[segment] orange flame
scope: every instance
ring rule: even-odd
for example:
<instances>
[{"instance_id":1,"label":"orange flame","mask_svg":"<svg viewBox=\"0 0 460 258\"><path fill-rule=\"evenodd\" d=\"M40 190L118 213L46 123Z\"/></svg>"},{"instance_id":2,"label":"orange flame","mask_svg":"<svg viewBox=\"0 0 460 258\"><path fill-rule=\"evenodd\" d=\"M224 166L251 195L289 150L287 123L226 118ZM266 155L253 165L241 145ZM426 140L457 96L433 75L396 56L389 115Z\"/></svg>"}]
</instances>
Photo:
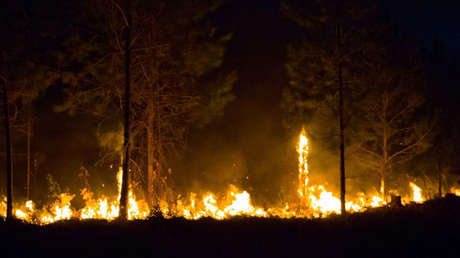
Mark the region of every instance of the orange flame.
<instances>
[{"instance_id":1,"label":"orange flame","mask_svg":"<svg viewBox=\"0 0 460 258\"><path fill-rule=\"evenodd\" d=\"M309 168L309 142L304 129L302 129L297 146L298 158L298 172L297 193L298 203L284 203L279 207L262 208L253 205L249 192L230 184L228 189L222 196L208 191L202 197L193 192L183 197L179 194L175 203L159 200L159 210L164 217L182 217L193 220L208 217L220 220L238 216L268 217L273 216L284 218L302 218L321 217L333 214L340 214L340 199L335 196L333 192L327 190L326 186L312 184L309 180L310 173ZM86 205L81 210L72 209L71 202L74 196L68 193L61 193L53 203L37 210L31 199L20 205L15 203L13 213L18 218L35 224L49 224L60 220L77 219L83 220L88 219L104 219L110 221L118 217L122 178L122 171L120 167L116 175L118 190L117 194L111 197L102 196L95 198L93 192L86 188L82 189L80 193ZM379 193L367 196L363 193L358 193L355 199L345 203L347 211L352 212L364 211L369 207L379 207L387 204ZM145 200L137 199L130 186L128 193L128 220L144 219L149 216L150 210ZM409 185L412 191L411 198L404 198L405 203L412 201L419 203L424 201L421 188L410 181ZM0 202L0 215L6 216L6 196ZM460 190L452 187L451 192L460 196Z\"/></svg>"}]
</instances>

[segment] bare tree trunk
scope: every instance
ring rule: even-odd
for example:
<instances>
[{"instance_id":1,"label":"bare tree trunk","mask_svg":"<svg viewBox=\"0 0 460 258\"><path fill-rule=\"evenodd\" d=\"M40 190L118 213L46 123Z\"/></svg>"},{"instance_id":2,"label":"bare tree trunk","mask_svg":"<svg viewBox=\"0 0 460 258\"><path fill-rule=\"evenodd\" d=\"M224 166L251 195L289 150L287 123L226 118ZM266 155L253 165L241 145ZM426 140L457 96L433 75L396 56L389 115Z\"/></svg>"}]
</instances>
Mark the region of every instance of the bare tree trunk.
<instances>
[{"instance_id":1,"label":"bare tree trunk","mask_svg":"<svg viewBox=\"0 0 460 258\"><path fill-rule=\"evenodd\" d=\"M439 160L437 164L438 176L438 192L439 198L442 198L442 171L441 166Z\"/></svg>"},{"instance_id":2,"label":"bare tree trunk","mask_svg":"<svg viewBox=\"0 0 460 258\"><path fill-rule=\"evenodd\" d=\"M31 143L32 123L32 104L30 103L28 107L27 120L27 141L26 145L27 157L27 166L26 185L26 199L30 201L30 191L31 171Z\"/></svg>"},{"instance_id":3,"label":"bare tree trunk","mask_svg":"<svg viewBox=\"0 0 460 258\"><path fill-rule=\"evenodd\" d=\"M131 19L130 0L127 0L125 12L127 20L126 28L125 35L126 33L125 46L125 71L126 83L125 88L124 111L124 149L123 147L124 155L123 164L122 181L120 203L120 207L119 220L127 220L128 198L129 176L129 167L130 133L130 58L131 26Z\"/></svg>"},{"instance_id":4,"label":"bare tree trunk","mask_svg":"<svg viewBox=\"0 0 460 258\"><path fill-rule=\"evenodd\" d=\"M381 179L380 186L380 191L383 197L385 198L386 191L385 190L385 178L387 162L388 157L387 142L387 134L386 127L384 124L383 137L383 143L382 147L383 157L383 163L381 169L380 175Z\"/></svg>"},{"instance_id":5,"label":"bare tree trunk","mask_svg":"<svg viewBox=\"0 0 460 258\"><path fill-rule=\"evenodd\" d=\"M8 84L4 78L3 91L3 102L4 118L4 122L6 142L6 161L7 181L6 179L7 187L7 209L6 220L13 220L13 204L12 193L13 189L12 180L12 170L11 141L10 128L9 119L8 100L6 84Z\"/></svg>"},{"instance_id":6,"label":"bare tree trunk","mask_svg":"<svg viewBox=\"0 0 460 258\"><path fill-rule=\"evenodd\" d=\"M388 161L389 157L388 152L389 152L388 147L388 141L389 135L387 123L387 112L389 105L388 93L385 89L384 94L384 96L382 110L383 131L382 142L382 146L383 162L381 170L381 181L380 190L383 197L385 200L386 192L385 178L389 162Z\"/></svg>"},{"instance_id":7,"label":"bare tree trunk","mask_svg":"<svg viewBox=\"0 0 460 258\"><path fill-rule=\"evenodd\" d=\"M148 201L150 209L152 211L155 205L154 192L154 179L155 175L154 166L154 144L153 139L154 141L153 130L153 114L150 114L149 117L147 131L147 185ZM153 113L153 103L149 103L150 107L149 108Z\"/></svg>"},{"instance_id":8,"label":"bare tree trunk","mask_svg":"<svg viewBox=\"0 0 460 258\"><path fill-rule=\"evenodd\" d=\"M344 137L344 132L343 111L344 107L343 98L343 90L342 67L342 61L340 56L339 56L337 76L338 76L339 100L339 119L340 141L340 184L341 192L340 190L341 208L341 214L346 215L346 209L345 204L346 200L345 198L346 192L345 172ZM339 22L337 25L337 54L339 55L341 44L341 26Z\"/></svg>"},{"instance_id":9,"label":"bare tree trunk","mask_svg":"<svg viewBox=\"0 0 460 258\"><path fill-rule=\"evenodd\" d=\"M159 205L159 202L163 196L164 192L163 187L160 188L160 184L158 180L160 179L160 167L161 167L159 163L161 159L161 127L160 106L160 102L159 65L158 61L159 57L158 53L156 53L155 69L156 73L156 77L155 82L152 88L151 112L152 116L152 121L148 123L151 127L152 136L151 143L151 156L154 167L151 172L152 174L152 195L155 199L154 205Z\"/></svg>"},{"instance_id":10,"label":"bare tree trunk","mask_svg":"<svg viewBox=\"0 0 460 258\"><path fill-rule=\"evenodd\" d=\"M154 89L155 93L155 103L154 101L155 107L155 124L154 128L156 129L155 132L156 140L155 138L154 148L155 146L154 154L158 163L157 164L157 170L155 171L158 177L160 176L161 170L161 165L160 161L162 160L162 144L161 129L161 125L162 119L161 121L160 102L160 87L159 80L156 80L155 87L156 85L156 89ZM157 72L159 70L158 65L158 61L156 64L156 68ZM159 77L159 72L158 75Z\"/></svg>"}]
</instances>

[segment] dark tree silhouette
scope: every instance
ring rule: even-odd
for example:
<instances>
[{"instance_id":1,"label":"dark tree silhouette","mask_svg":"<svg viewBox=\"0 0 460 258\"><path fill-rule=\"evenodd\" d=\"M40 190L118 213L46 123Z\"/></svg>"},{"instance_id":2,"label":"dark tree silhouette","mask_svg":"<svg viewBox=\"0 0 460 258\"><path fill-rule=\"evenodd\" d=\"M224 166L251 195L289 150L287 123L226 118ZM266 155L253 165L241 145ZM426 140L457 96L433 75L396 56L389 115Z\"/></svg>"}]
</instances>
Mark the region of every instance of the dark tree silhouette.
<instances>
[{"instance_id":1,"label":"dark tree silhouette","mask_svg":"<svg viewBox=\"0 0 460 258\"><path fill-rule=\"evenodd\" d=\"M9 117L8 98L7 91L8 93L7 86L7 79L2 76L1 78L3 82L3 88L2 86L3 94L3 103L4 119L5 137L6 165L6 175L7 197L7 210L6 219L9 220L13 219L13 198L12 193L13 189L12 174L12 168L11 145L10 126Z\"/></svg>"},{"instance_id":2,"label":"dark tree silhouette","mask_svg":"<svg viewBox=\"0 0 460 258\"><path fill-rule=\"evenodd\" d=\"M190 128L202 126L222 115L222 110L233 98L231 90L237 77L235 72L224 72L217 69L221 66L225 50L225 45L231 38L230 34L219 34L206 16L220 6L218 2L204 0L193 2L161 3L145 1L132 2L132 22L136 25L131 30L131 84L130 127L131 153L130 162L137 165L131 168L133 182L146 181L146 195L151 208L158 205L159 195L160 173L166 171L167 165L166 157L175 155L184 148L186 141L185 137ZM65 44L66 48L73 49L67 58L62 58L62 81L69 85L68 98L66 102L57 107L58 111L79 111L88 112L100 117L102 121L120 121L125 111L118 108L124 106L122 83L123 66L124 62L121 53L125 52L120 44L125 40L122 29L125 21L120 17L118 8L103 6L83 6L93 12L90 16L98 21L92 24L100 33L81 34L81 36L70 35ZM78 62L84 69L69 72L66 68ZM122 152L122 148L107 144L114 155ZM111 128L111 135L119 135L118 130ZM98 40L91 41L92 37Z\"/></svg>"},{"instance_id":3,"label":"dark tree silhouette","mask_svg":"<svg viewBox=\"0 0 460 258\"><path fill-rule=\"evenodd\" d=\"M127 220L128 200L129 174L130 148L130 99L131 83L130 78L131 62L130 58L131 50L131 31L132 27L131 14L131 7L130 0L127 0L125 10L123 14L125 18L126 24L125 32L126 36L125 41L125 80L124 115L124 143L123 147L124 157L123 162L122 183L120 197L120 208L119 219L123 220Z\"/></svg>"}]
</instances>

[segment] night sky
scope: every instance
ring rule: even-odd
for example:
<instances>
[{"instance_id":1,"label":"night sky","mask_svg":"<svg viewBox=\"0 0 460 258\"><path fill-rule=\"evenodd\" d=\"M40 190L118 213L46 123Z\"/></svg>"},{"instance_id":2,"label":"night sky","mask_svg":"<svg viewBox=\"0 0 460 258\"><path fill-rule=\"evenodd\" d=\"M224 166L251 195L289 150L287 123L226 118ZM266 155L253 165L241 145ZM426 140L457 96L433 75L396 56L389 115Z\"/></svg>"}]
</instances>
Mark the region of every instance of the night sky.
<instances>
[{"instance_id":1,"label":"night sky","mask_svg":"<svg viewBox=\"0 0 460 258\"><path fill-rule=\"evenodd\" d=\"M460 8L460 1L438 1L422 0L420 1L387 1L390 11L394 20L396 20L402 31L406 32L407 34L415 37L419 40L421 45L425 47L431 47L434 39L439 39L443 41L449 53L454 53L458 54L460 50L460 18L459 14Z\"/></svg>"}]
</instances>

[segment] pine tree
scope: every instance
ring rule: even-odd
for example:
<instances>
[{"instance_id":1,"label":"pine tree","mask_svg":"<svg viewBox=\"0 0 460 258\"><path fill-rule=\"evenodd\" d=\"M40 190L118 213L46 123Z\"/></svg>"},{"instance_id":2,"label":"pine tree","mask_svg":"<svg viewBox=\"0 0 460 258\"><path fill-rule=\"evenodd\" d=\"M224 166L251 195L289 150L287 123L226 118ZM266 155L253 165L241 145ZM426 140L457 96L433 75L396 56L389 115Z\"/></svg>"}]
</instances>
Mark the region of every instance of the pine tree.
<instances>
[{"instance_id":1,"label":"pine tree","mask_svg":"<svg viewBox=\"0 0 460 258\"><path fill-rule=\"evenodd\" d=\"M9 104L8 100L7 79L2 75L3 86L2 91L3 89L3 110L4 116L3 120L5 129L6 155L6 175L7 197L7 210L6 219L9 220L13 219L13 197L12 193L13 189L12 168L11 145L10 125L9 116L9 110L8 106Z\"/></svg>"},{"instance_id":2,"label":"pine tree","mask_svg":"<svg viewBox=\"0 0 460 258\"><path fill-rule=\"evenodd\" d=\"M6 152L7 160L7 168L8 179L7 196L10 201L13 197L12 185L13 179L13 159L16 155L12 150L20 136L26 136L26 156L27 160L26 181L26 197L30 199L30 185L31 175L30 166L31 144L33 121L34 102L44 90L56 80L58 76L51 68L37 60L46 60L46 56L52 48L40 45L44 38L36 28L37 26L34 14L36 10L27 4L23 5L13 2L9 2L1 12L1 19L0 28L8 37L4 38L1 43L2 53L1 68L0 75L4 83L2 86L4 116L5 132L8 147ZM7 206L12 208L12 202ZM8 214L12 213L11 209ZM40 48L40 52L36 50Z\"/></svg>"},{"instance_id":3,"label":"pine tree","mask_svg":"<svg viewBox=\"0 0 460 258\"><path fill-rule=\"evenodd\" d=\"M221 115L223 107L232 99L231 89L237 74L218 71L225 51L225 44L230 40L231 35L221 35L207 19L207 15L218 7L218 3L204 0L191 3L186 1L161 3L146 1L133 2L132 11L133 28L131 32L131 93L130 122L132 154L130 162L134 162L146 170L147 194L151 208L156 204L154 186L158 181L160 171L167 166L166 157L179 151L185 144L185 137L190 127L202 125ZM123 19L120 19L118 7L112 5L84 6L90 18L86 18L97 33L89 32L71 34L65 43L70 52L59 55L63 82L69 86L67 102L56 108L59 110L91 112L107 121L120 121L123 105L121 84L124 78L122 71L124 51L120 44L123 40ZM76 70L72 70L76 63L83 68Z\"/></svg>"},{"instance_id":4,"label":"pine tree","mask_svg":"<svg viewBox=\"0 0 460 258\"><path fill-rule=\"evenodd\" d=\"M341 212L345 215L345 179L345 115L350 113L349 105L352 101L350 97L358 94L351 89L356 87L356 72L358 68L357 60L366 47L362 36L367 30L365 21L370 15L371 7L365 7L358 1L311 1L307 3L300 1L292 1L284 3L281 9L287 17L303 28L302 39L299 43L289 45L287 49L287 59L286 67L289 78L289 87L284 93L284 106L287 113L293 115L287 123L289 127L310 119L321 110L330 109L327 113L331 114L338 119L338 132L333 135L338 136L340 161L340 186Z\"/></svg>"}]
</instances>

